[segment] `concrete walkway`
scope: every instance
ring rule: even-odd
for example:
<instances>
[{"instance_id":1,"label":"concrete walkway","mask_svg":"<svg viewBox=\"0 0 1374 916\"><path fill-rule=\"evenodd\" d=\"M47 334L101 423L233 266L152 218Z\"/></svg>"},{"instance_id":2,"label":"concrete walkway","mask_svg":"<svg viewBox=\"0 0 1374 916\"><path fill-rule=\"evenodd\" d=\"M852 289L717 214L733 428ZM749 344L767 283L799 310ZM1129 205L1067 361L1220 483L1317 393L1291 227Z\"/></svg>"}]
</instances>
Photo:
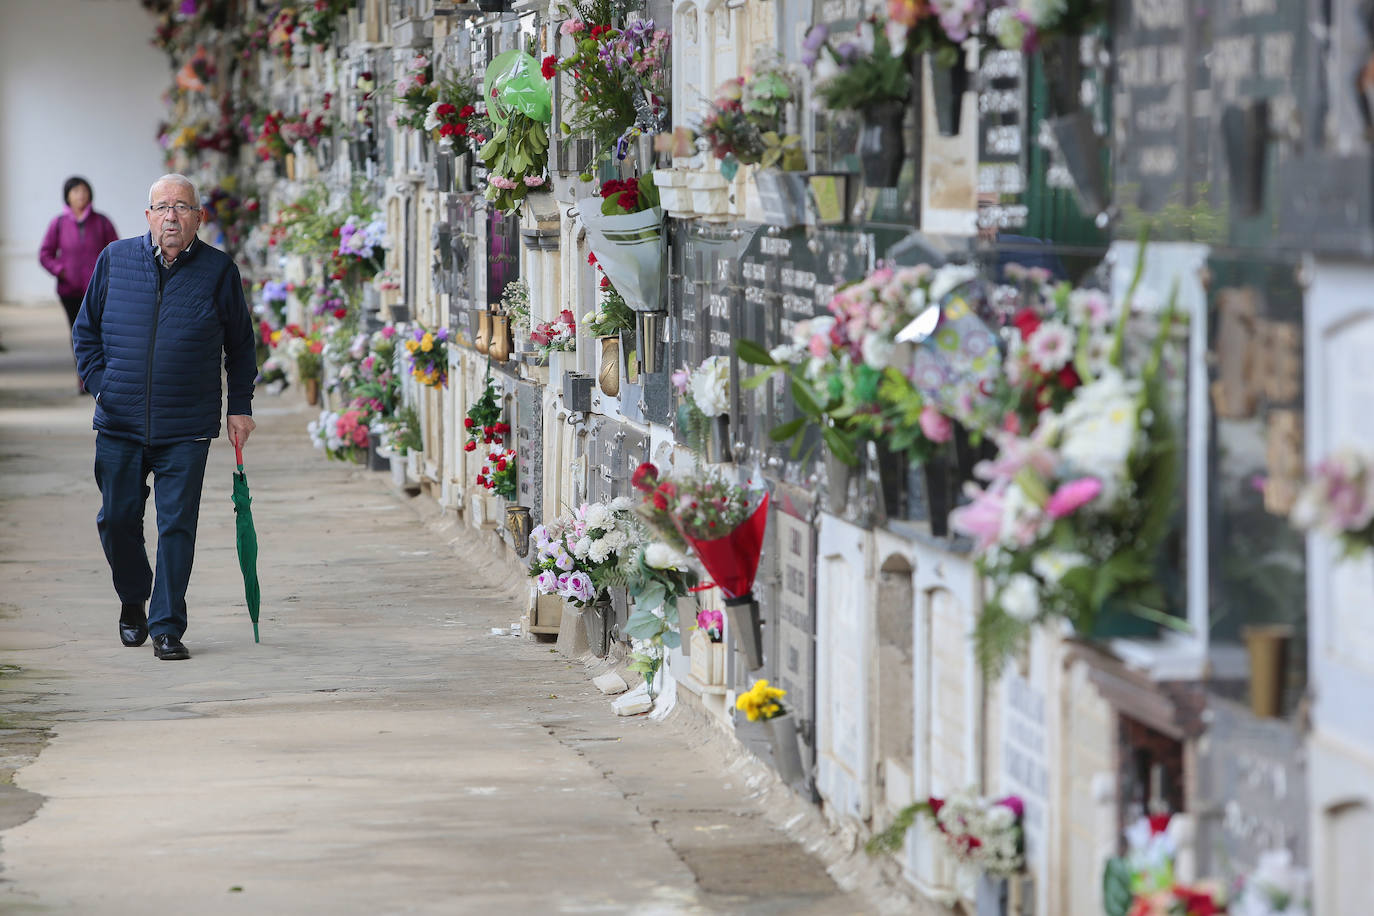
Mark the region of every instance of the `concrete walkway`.
<instances>
[{"instance_id":1,"label":"concrete walkway","mask_svg":"<svg viewBox=\"0 0 1374 916\"><path fill-rule=\"evenodd\" d=\"M230 493L232 449L216 440L207 472L196 567L188 600L190 662L163 662L116 639L117 602L96 536L90 401L76 396L60 307L41 309L0 307L0 527L0 777L13 771L12 784L0 786L0 909L4 913L102 914L675 913L855 913L875 911L868 898L842 893L818 861L772 825L742 770L699 725L614 718L581 666L534 642L489 635L520 616L482 549L446 543L379 475L327 461L305 438L310 411L292 395L257 398L259 428L246 453L262 552L263 643L253 644L236 561ZM148 508L149 550L155 542L152 507Z\"/></svg>"}]
</instances>

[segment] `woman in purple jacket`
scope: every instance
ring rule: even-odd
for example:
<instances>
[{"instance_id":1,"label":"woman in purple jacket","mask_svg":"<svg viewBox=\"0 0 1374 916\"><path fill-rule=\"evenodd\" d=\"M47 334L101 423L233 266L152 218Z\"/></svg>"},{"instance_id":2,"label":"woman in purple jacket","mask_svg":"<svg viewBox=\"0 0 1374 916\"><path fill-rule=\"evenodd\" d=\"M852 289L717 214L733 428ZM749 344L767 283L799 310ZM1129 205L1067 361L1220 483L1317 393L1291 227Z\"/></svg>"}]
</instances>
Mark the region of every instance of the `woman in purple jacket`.
<instances>
[{"instance_id":1,"label":"woman in purple jacket","mask_svg":"<svg viewBox=\"0 0 1374 916\"><path fill-rule=\"evenodd\" d=\"M91 207L93 196L89 183L83 177L73 176L64 183L63 196L65 203L62 213L52 220L45 234L40 251L40 261L43 267L57 278L57 293L63 304L70 328L78 313L98 257L105 247L119 237L111 221Z\"/></svg>"}]
</instances>

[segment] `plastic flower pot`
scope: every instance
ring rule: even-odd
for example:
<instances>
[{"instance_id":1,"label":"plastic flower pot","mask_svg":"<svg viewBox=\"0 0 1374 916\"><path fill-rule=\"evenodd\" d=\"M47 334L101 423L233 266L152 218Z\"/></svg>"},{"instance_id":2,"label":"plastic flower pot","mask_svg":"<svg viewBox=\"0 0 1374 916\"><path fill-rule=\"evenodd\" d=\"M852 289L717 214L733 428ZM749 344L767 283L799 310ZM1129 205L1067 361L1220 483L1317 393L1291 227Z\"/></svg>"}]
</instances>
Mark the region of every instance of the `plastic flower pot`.
<instances>
[{"instance_id":1,"label":"plastic flower pot","mask_svg":"<svg viewBox=\"0 0 1374 916\"><path fill-rule=\"evenodd\" d=\"M309 406L318 406L320 397L320 383L318 378L312 377L308 377L303 380L303 387L306 401Z\"/></svg>"},{"instance_id":2,"label":"plastic flower pot","mask_svg":"<svg viewBox=\"0 0 1374 916\"><path fill-rule=\"evenodd\" d=\"M865 183L871 187L897 187L905 158L903 126L907 109L906 102L891 101L876 104L862 110L862 125L858 139L857 150Z\"/></svg>"},{"instance_id":3,"label":"plastic flower pot","mask_svg":"<svg viewBox=\"0 0 1374 916\"><path fill-rule=\"evenodd\" d=\"M934 104L938 132L941 136L952 137L960 133L963 98L969 84L969 73L966 66L965 55L961 47L957 53L957 59L951 67L943 67L932 61L931 75Z\"/></svg>"},{"instance_id":4,"label":"plastic flower pot","mask_svg":"<svg viewBox=\"0 0 1374 916\"><path fill-rule=\"evenodd\" d=\"M429 190L446 191L454 185L454 157L451 152L441 151L434 158L434 187Z\"/></svg>"},{"instance_id":5,"label":"plastic flower pot","mask_svg":"<svg viewBox=\"0 0 1374 916\"><path fill-rule=\"evenodd\" d=\"M751 671L763 668L762 636L761 621L757 601L751 593L739 598L726 598L724 602L726 615L729 621L729 628L734 637L737 646L744 656L747 668Z\"/></svg>"},{"instance_id":6,"label":"plastic flower pot","mask_svg":"<svg viewBox=\"0 0 1374 916\"><path fill-rule=\"evenodd\" d=\"M529 549L529 540L532 527L531 508L526 506L513 505L506 507L506 528L512 534L514 552L522 558L528 555Z\"/></svg>"},{"instance_id":7,"label":"plastic flower pot","mask_svg":"<svg viewBox=\"0 0 1374 916\"><path fill-rule=\"evenodd\" d=\"M401 456L397 456L389 461L392 481L393 486L399 490L404 489L406 482L406 475L407 462L405 458Z\"/></svg>"},{"instance_id":8,"label":"plastic flower pot","mask_svg":"<svg viewBox=\"0 0 1374 916\"><path fill-rule=\"evenodd\" d=\"M858 471L857 465L848 465L827 448L824 454L824 464L826 471L826 504L831 513L838 516L843 515L845 506L849 498L849 493Z\"/></svg>"},{"instance_id":9,"label":"plastic flower pot","mask_svg":"<svg viewBox=\"0 0 1374 916\"><path fill-rule=\"evenodd\" d=\"M790 712L766 720L772 744L774 764L782 780L789 785L802 780L805 775L798 740L798 722Z\"/></svg>"},{"instance_id":10,"label":"plastic flower pot","mask_svg":"<svg viewBox=\"0 0 1374 916\"><path fill-rule=\"evenodd\" d=\"M472 169L471 154L466 152L455 155L453 164L454 180L453 188L458 192L463 193L472 191Z\"/></svg>"}]
</instances>

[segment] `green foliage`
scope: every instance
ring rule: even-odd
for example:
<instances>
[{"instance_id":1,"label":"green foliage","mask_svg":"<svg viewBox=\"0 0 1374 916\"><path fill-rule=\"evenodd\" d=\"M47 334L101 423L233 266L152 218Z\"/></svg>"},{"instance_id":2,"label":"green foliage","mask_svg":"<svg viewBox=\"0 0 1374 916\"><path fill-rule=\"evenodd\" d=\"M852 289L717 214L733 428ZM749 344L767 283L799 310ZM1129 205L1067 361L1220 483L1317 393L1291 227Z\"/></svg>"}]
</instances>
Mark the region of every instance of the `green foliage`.
<instances>
[{"instance_id":1,"label":"green foliage","mask_svg":"<svg viewBox=\"0 0 1374 916\"><path fill-rule=\"evenodd\" d=\"M491 139L478 150L477 156L492 173L484 196L502 213L515 213L530 190L524 179L538 180L542 184L548 160L548 139L547 126L519 112L512 111L505 125L498 127ZM514 184L514 188L500 188L490 180L494 176Z\"/></svg>"},{"instance_id":2,"label":"green foliage","mask_svg":"<svg viewBox=\"0 0 1374 916\"><path fill-rule=\"evenodd\" d=\"M931 808L927 800L910 804L898 812L891 824L881 832L874 835L865 846L865 851L870 855L898 853L903 847L906 835L918 815L931 813Z\"/></svg>"},{"instance_id":3,"label":"green foliage","mask_svg":"<svg viewBox=\"0 0 1374 916\"><path fill-rule=\"evenodd\" d=\"M1107 861L1103 876L1103 902L1105 916L1127 916L1134 902L1133 877L1132 870L1123 858L1113 858Z\"/></svg>"},{"instance_id":4,"label":"green foliage","mask_svg":"<svg viewBox=\"0 0 1374 916\"><path fill-rule=\"evenodd\" d=\"M634 313L612 284L607 283L603 289L602 300L593 318L587 325L588 330L595 336L600 337L611 336L634 327Z\"/></svg>"},{"instance_id":5,"label":"green foliage","mask_svg":"<svg viewBox=\"0 0 1374 916\"><path fill-rule=\"evenodd\" d=\"M398 410L394 423L393 446L398 455L404 456L411 452L420 453L423 449L423 443L419 416L413 407L406 405Z\"/></svg>"},{"instance_id":6,"label":"green foliage","mask_svg":"<svg viewBox=\"0 0 1374 916\"><path fill-rule=\"evenodd\" d=\"M908 102L911 91L910 70L905 56L894 55L884 29L874 28L874 50L869 54L860 54L846 62L827 43L825 49L841 67L840 72L817 86L816 91L831 110L860 110L888 102Z\"/></svg>"},{"instance_id":7,"label":"green foliage","mask_svg":"<svg viewBox=\"0 0 1374 916\"><path fill-rule=\"evenodd\" d=\"M991 682L999 676L1005 660L1026 645L1030 634L1029 627L1004 612L993 598L986 602L976 623L973 636L975 655L980 669Z\"/></svg>"}]
</instances>

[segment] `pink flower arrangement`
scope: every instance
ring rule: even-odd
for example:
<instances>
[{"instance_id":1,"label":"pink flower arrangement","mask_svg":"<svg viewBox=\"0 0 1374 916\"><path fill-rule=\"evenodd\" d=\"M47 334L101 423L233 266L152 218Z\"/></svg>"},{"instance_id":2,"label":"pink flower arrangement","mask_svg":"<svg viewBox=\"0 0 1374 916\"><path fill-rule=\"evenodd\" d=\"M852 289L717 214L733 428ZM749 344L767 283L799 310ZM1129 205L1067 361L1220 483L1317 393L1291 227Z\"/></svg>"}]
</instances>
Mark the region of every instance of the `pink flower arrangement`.
<instances>
[{"instance_id":1,"label":"pink flower arrangement","mask_svg":"<svg viewBox=\"0 0 1374 916\"><path fill-rule=\"evenodd\" d=\"M368 426L361 421L361 412L355 409L344 412L338 419L336 425L336 431L338 438L348 445L359 448L366 448L368 444L369 434Z\"/></svg>"},{"instance_id":2,"label":"pink flower arrangement","mask_svg":"<svg viewBox=\"0 0 1374 916\"><path fill-rule=\"evenodd\" d=\"M1374 546L1374 455L1343 448L1314 467L1290 514L1290 521L1300 529L1317 531L1339 539L1348 555L1356 555Z\"/></svg>"},{"instance_id":3,"label":"pink flower arrangement","mask_svg":"<svg viewBox=\"0 0 1374 916\"><path fill-rule=\"evenodd\" d=\"M514 190L518 185L514 180L506 178L500 175L491 175L489 178L489 183L499 189L506 190Z\"/></svg>"},{"instance_id":4,"label":"pink flower arrangement","mask_svg":"<svg viewBox=\"0 0 1374 916\"><path fill-rule=\"evenodd\" d=\"M699 611L696 617L697 627L706 633L711 642L723 641L723 616L721 611L708 609Z\"/></svg>"},{"instance_id":5,"label":"pink flower arrangement","mask_svg":"<svg viewBox=\"0 0 1374 916\"><path fill-rule=\"evenodd\" d=\"M547 356L548 352L576 350L576 327L574 315L570 310L564 309L554 321L540 323L530 332L530 339L538 351Z\"/></svg>"}]
</instances>

